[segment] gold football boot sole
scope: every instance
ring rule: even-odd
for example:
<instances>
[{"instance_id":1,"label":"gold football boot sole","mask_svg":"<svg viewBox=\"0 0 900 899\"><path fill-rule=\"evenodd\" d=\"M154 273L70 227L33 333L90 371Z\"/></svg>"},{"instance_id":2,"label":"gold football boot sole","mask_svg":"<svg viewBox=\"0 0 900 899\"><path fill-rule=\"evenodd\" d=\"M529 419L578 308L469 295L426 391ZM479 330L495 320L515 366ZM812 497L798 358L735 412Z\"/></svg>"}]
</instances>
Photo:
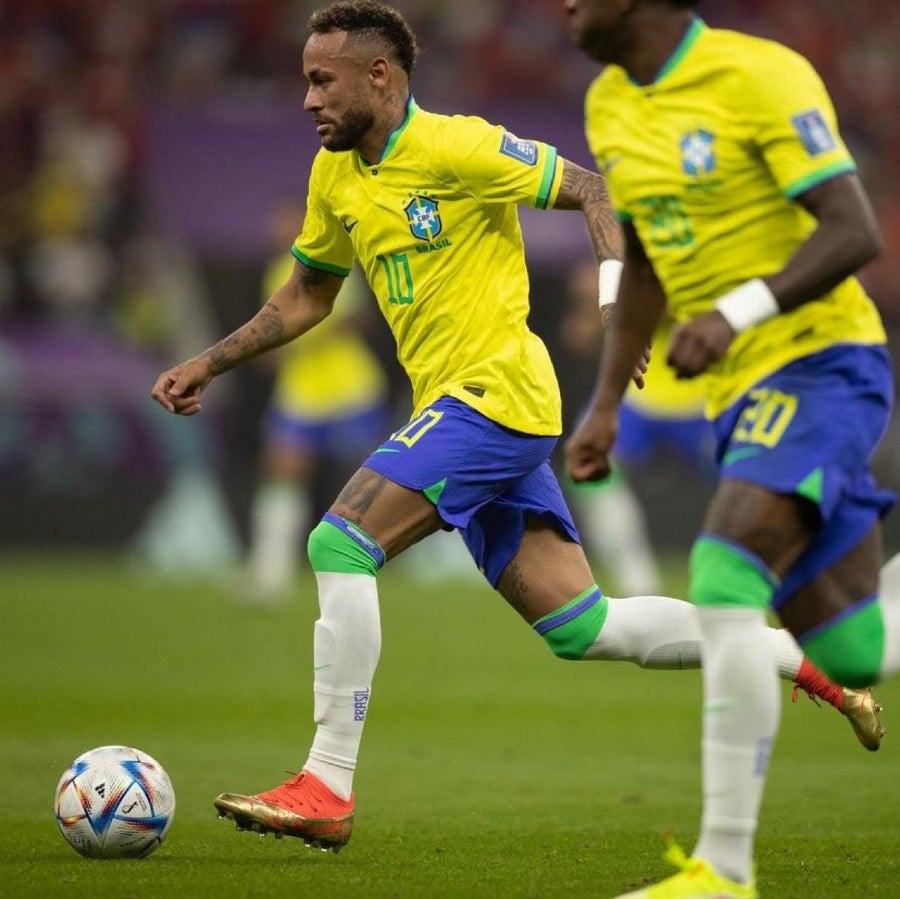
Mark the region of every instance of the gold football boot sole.
<instances>
[{"instance_id":1,"label":"gold football boot sole","mask_svg":"<svg viewBox=\"0 0 900 899\"><path fill-rule=\"evenodd\" d=\"M354 813L336 817L316 819L307 818L254 796L231 793L222 793L213 801L220 818L228 818L234 821L238 830L254 831L262 836L271 832L278 838L289 836L301 839L308 845L324 851L330 849L337 853L349 840L353 829Z\"/></svg>"}]
</instances>

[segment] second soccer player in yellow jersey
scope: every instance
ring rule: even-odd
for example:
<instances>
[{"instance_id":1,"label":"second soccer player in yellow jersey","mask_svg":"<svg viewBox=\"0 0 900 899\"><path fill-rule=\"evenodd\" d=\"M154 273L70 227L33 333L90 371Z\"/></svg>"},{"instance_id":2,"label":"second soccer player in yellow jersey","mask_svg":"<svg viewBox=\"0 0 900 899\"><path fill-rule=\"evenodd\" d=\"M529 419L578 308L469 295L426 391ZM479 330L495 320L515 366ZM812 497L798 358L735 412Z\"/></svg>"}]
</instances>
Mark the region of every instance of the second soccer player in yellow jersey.
<instances>
[{"instance_id":1,"label":"second soccer player in yellow jersey","mask_svg":"<svg viewBox=\"0 0 900 899\"><path fill-rule=\"evenodd\" d=\"M841 684L864 688L900 668L900 595L888 577L879 585L882 550L881 520L894 498L876 487L868 465L891 413L893 377L878 311L852 274L880 251L880 236L824 87L807 60L777 43L709 27L693 13L698 0L565 0L574 40L595 60L608 64L586 94L587 135L625 230L626 254L620 292L591 408L567 446L569 471L578 480L605 476L617 426L617 412L632 369L666 306L677 323L666 358L681 379L704 375L707 412L715 426L720 482L690 556L690 594L701 620L704 666L703 770L704 802L700 837L690 859L674 847L669 856L682 872L634 895L664 899L755 896L753 842L768 762L780 718L780 694L766 636L766 612L773 608L813 661Z\"/></svg>"}]
</instances>

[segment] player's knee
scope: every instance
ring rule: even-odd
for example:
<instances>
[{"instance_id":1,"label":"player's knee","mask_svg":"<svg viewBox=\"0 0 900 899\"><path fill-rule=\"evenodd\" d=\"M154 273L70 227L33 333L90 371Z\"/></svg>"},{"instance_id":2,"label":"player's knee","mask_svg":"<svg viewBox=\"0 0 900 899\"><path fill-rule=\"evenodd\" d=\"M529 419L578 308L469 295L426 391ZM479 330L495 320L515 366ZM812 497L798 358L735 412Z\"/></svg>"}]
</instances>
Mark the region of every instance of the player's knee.
<instances>
[{"instance_id":1,"label":"player's knee","mask_svg":"<svg viewBox=\"0 0 900 899\"><path fill-rule=\"evenodd\" d=\"M598 588L594 586L553 612L536 621L533 625L534 630L543 637L550 649L557 657L567 660L580 660L596 640L602 628L608 612L608 603Z\"/></svg>"},{"instance_id":2,"label":"player's knee","mask_svg":"<svg viewBox=\"0 0 900 899\"><path fill-rule=\"evenodd\" d=\"M311 568L316 572L332 572L352 574L368 574L374 577L385 560L385 554L376 540L353 524L331 513L327 513L310 534L307 543L307 552Z\"/></svg>"},{"instance_id":3,"label":"player's knee","mask_svg":"<svg viewBox=\"0 0 900 899\"><path fill-rule=\"evenodd\" d=\"M696 605L740 606L766 609L771 602L778 579L758 556L710 535L701 535L694 544L690 558L690 580L689 599Z\"/></svg>"}]
</instances>

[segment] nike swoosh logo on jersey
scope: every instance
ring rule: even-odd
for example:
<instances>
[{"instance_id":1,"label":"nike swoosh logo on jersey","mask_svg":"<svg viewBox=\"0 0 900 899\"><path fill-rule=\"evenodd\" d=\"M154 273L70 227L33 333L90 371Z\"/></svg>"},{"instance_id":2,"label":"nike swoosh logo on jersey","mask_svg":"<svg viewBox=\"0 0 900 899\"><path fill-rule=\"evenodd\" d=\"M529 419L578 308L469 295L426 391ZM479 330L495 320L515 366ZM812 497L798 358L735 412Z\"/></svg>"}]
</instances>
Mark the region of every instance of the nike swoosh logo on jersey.
<instances>
[{"instance_id":1,"label":"nike swoosh logo on jersey","mask_svg":"<svg viewBox=\"0 0 900 899\"><path fill-rule=\"evenodd\" d=\"M354 220L351 222L344 222L343 226L345 230L348 234L351 233L358 223L358 220Z\"/></svg>"}]
</instances>

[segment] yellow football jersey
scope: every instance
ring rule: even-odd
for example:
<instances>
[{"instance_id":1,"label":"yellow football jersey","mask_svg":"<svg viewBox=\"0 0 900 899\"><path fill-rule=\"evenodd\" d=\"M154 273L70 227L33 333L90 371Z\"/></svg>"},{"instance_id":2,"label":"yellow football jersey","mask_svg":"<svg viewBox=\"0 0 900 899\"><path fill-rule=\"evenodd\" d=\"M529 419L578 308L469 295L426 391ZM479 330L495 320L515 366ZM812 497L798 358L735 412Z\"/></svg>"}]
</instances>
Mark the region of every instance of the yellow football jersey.
<instances>
[{"instance_id":1,"label":"yellow football jersey","mask_svg":"<svg viewBox=\"0 0 900 899\"><path fill-rule=\"evenodd\" d=\"M525 433L551 436L561 432L560 398L556 377L546 347L525 323L529 310L529 283L516 203L542 208L552 204L559 189L562 167L553 146L521 139L478 118L433 114L419 109L411 98L405 122L390 137L381 159L371 166L355 151L333 153L321 149L313 162L305 222L292 251L302 263L344 275L357 257L396 340L399 361L411 379L415 412L444 395L454 396L500 424Z\"/></svg>"},{"instance_id":2,"label":"yellow football jersey","mask_svg":"<svg viewBox=\"0 0 900 899\"><path fill-rule=\"evenodd\" d=\"M671 315L684 322L712 308L715 299L747 280L778 272L815 227L815 219L791 199L831 177L856 169L838 133L834 110L822 82L806 59L780 44L734 32L709 28L696 18L675 52L652 83L639 86L619 66L609 65L588 89L585 108L587 139L601 171L606 175L615 208L621 219L632 222L665 290ZM716 416L755 382L793 360L841 342L880 344L886 340L878 312L855 278L849 278L820 299L773 318L737 336L724 359L709 369L706 381L708 415Z\"/></svg>"},{"instance_id":3,"label":"yellow football jersey","mask_svg":"<svg viewBox=\"0 0 900 899\"><path fill-rule=\"evenodd\" d=\"M318 326L297 340L285 345L280 351L279 365L273 390L273 401L282 412L310 420L323 420L345 416L370 408L383 400L387 392L387 380L381 365L362 337L346 327L346 318L360 308L362 279L350 274L335 301L333 312ZM287 252L269 264L264 277L263 293L265 299L286 282L295 264L293 255Z\"/></svg>"}]
</instances>

